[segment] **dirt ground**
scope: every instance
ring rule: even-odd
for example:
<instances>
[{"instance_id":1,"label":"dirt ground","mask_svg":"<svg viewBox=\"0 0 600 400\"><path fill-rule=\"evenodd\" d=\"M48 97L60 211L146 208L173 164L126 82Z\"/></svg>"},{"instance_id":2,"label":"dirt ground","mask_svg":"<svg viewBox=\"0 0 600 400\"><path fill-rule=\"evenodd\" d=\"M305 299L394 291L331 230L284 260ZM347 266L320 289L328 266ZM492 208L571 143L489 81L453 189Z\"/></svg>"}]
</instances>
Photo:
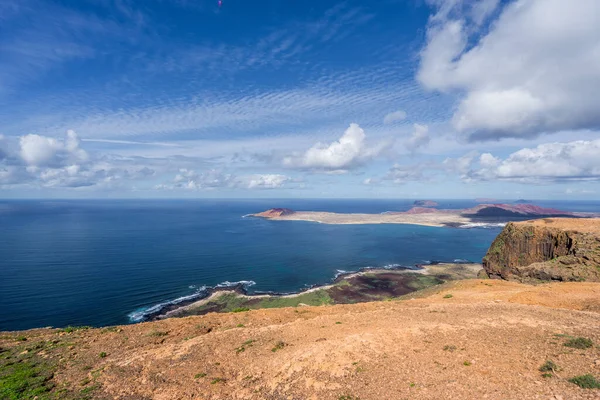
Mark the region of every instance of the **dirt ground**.
<instances>
[{"instance_id":1,"label":"dirt ground","mask_svg":"<svg viewBox=\"0 0 600 400\"><path fill-rule=\"evenodd\" d=\"M546 218L540 219L520 222L516 224L526 226L528 225L555 228L563 230L569 230L600 235L600 218Z\"/></svg>"},{"instance_id":2,"label":"dirt ground","mask_svg":"<svg viewBox=\"0 0 600 400\"><path fill-rule=\"evenodd\" d=\"M582 389L567 380L575 376L590 374L600 379L600 283L555 283L532 286L497 280L464 280L441 285L414 299L345 305L256 310L247 312L198 316L104 329L81 330L68 333L55 330L39 330L24 332L29 343L44 339L62 341L59 366L54 378L58 387L86 391L92 398L123 399L332 399L336 400L399 399L600 399L600 389ZM585 349L568 348L563 344L571 337L590 338L595 345ZM545 378L538 369L549 359L559 366ZM14 346L13 334L4 334L0 346Z\"/></svg>"}]
</instances>

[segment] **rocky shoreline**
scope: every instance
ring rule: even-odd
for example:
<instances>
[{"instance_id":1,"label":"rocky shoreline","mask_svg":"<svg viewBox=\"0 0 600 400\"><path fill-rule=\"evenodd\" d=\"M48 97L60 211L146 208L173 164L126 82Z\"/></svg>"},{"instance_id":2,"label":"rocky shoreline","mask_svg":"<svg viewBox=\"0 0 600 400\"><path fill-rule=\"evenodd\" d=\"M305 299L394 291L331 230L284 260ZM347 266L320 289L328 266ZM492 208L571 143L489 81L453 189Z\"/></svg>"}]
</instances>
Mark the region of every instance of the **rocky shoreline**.
<instances>
[{"instance_id":1,"label":"rocky shoreline","mask_svg":"<svg viewBox=\"0 0 600 400\"><path fill-rule=\"evenodd\" d=\"M147 314L145 322L192 315L202 315L212 312L225 312L240 309L274 308L288 306L334 304L345 304L379 300L398 297L452 280L476 278L482 269L481 264L466 262L433 262L429 264L419 264L412 267L395 266L388 268L364 268L358 271L340 272L330 283L312 286L294 293L260 292L248 293L247 285L239 284L228 287L208 288L204 297L166 306L157 312Z\"/></svg>"}]
</instances>

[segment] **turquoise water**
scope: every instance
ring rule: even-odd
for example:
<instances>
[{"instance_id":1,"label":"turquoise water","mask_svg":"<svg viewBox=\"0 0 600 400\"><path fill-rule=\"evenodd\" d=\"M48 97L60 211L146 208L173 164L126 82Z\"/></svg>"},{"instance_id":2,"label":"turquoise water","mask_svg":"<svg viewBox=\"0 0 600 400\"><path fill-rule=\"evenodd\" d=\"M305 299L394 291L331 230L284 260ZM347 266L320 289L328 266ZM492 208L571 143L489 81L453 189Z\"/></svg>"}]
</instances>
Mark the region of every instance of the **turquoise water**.
<instances>
[{"instance_id":1,"label":"turquoise water","mask_svg":"<svg viewBox=\"0 0 600 400\"><path fill-rule=\"evenodd\" d=\"M0 201L0 300L0 330L14 330L45 326L87 325L100 326L133 322L142 319L149 308L155 310L163 304L183 298L201 296L203 287L246 280L249 292L258 291L293 292L311 285L328 283L338 272L393 265L409 266L430 261L451 261L457 259L479 262L500 229L465 229L439 228L405 225L331 225L294 221L272 221L242 216L277 206L301 210L317 210L343 212L378 212L407 210L413 201L334 200L120 201ZM598 204L570 204L571 209L579 211L599 211ZM474 202L460 201L441 202L440 207L457 208L472 206Z\"/></svg>"}]
</instances>

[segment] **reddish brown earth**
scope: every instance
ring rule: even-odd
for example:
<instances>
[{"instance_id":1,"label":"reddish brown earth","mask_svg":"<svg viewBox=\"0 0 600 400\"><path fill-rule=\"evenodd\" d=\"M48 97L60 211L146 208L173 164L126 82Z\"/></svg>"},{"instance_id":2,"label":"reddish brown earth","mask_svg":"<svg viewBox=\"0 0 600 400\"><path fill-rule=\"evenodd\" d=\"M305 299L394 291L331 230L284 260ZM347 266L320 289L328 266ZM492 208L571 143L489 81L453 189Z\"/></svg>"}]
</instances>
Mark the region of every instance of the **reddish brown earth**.
<instances>
[{"instance_id":1,"label":"reddish brown earth","mask_svg":"<svg viewBox=\"0 0 600 400\"><path fill-rule=\"evenodd\" d=\"M267 218L279 217L286 216L294 214L294 211L290 209L284 208L273 208L261 213L255 214L254 215L254 216Z\"/></svg>"},{"instance_id":2,"label":"reddish brown earth","mask_svg":"<svg viewBox=\"0 0 600 400\"><path fill-rule=\"evenodd\" d=\"M60 361L54 379L58 388L80 391L90 387L91 398L120 399L311 399L317 400L382 399L599 399L600 390L580 388L566 380L577 375L591 374L600 377L600 283L555 283L533 286L499 280L466 280L447 284L420 293L420 298L349 305L258 310L247 312L199 316L124 326L108 330L94 329L66 333L55 330L39 330L17 333L27 337L27 343L56 343L55 349L42 352L44 356ZM565 348L566 336L591 338L595 345L587 349ZM548 359L561 368L545 379L538 369ZM4 333L0 342L2 348L20 346L15 334Z\"/></svg>"},{"instance_id":3,"label":"reddish brown earth","mask_svg":"<svg viewBox=\"0 0 600 400\"><path fill-rule=\"evenodd\" d=\"M546 218L538 220L515 223L509 223L492 244L483 261L484 268L490 277L506 279L524 280L593 281L600 282L600 219L569 219L565 218L557 219Z\"/></svg>"}]
</instances>

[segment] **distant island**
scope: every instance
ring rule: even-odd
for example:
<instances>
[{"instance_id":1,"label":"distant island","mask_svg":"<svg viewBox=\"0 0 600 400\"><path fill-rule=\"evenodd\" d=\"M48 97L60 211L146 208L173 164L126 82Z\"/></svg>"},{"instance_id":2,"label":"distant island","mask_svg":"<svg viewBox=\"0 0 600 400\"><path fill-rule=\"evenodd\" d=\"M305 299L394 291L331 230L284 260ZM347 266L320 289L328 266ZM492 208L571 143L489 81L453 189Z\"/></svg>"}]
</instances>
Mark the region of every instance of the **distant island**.
<instances>
[{"instance_id":1,"label":"distant island","mask_svg":"<svg viewBox=\"0 0 600 400\"><path fill-rule=\"evenodd\" d=\"M272 220L307 221L329 224L409 224L442 227L470 227L540 218L557 217L589 217L593 215L581 213L574 213L551 208L546 208L528 204L481 204L475 207L466 209L435 209L430 201L417 201L421 204L427 204L427 206L414 207L406 212L387 212L379 214L321 212L309 211L296 211L286 208L275 208L262 212L249 215Z\"/></svg>"},{"instance_id":2,"label":"distant island","mask_svg":"<svg viewBox=\"0 0 600 400\"><path fill-rule=\"evenodd\" d=\"M419 207L437 207L439 204L437 202L429 200L416 200L413 204L414 206Z\"/></svg>"}]
</instances>

